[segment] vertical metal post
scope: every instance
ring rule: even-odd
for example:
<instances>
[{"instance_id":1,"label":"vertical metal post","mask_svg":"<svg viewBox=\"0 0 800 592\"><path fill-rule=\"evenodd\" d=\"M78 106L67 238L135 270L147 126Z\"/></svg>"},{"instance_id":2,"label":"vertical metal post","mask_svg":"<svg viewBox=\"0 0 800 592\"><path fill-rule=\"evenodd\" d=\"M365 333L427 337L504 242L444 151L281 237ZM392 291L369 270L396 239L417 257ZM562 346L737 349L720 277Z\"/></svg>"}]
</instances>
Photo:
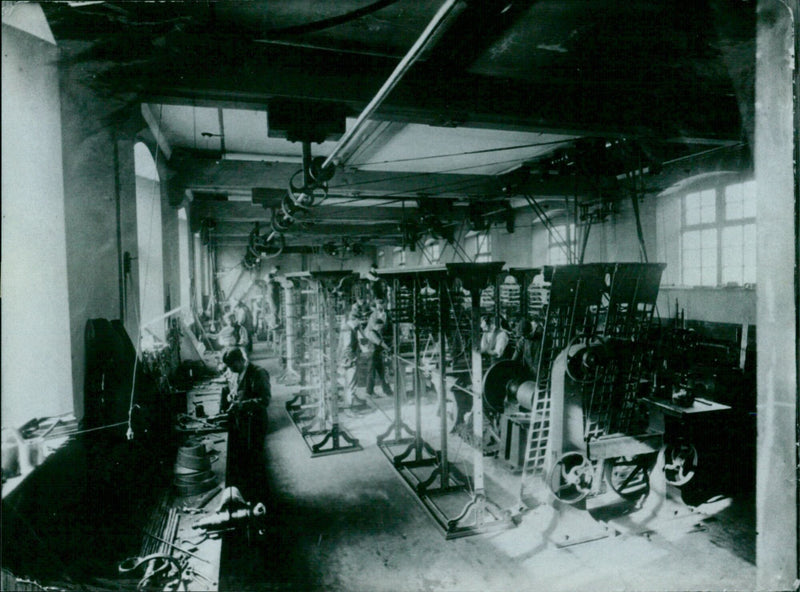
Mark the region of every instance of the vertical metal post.
<instances>
[{"instance_id":1,"label":"vertical metal post","mask_svg":"<svg viewBox=\"0 0 800 592\"><path fill-rule=\"evenodd\" d=\"M439 405L440 427L440 463L441 487L446 488L449 484L448 435L446 400L446 367L445 336L447 327L448 315L446 292L449 288L446 278L442 277L439 284L439 323L438 344L439 366Z\"/></svg>"},{"instance_id":2,"label":"vertical metal post","mask_svg":"<svg viewBox=\"0 0 800 592\"><path fill-rule=\"evenodd\" d=\"M421 362L419 348L419 293L416 279L412 278L411 282L412 290L412 317L414 320L413 349L414 363L412 371L412 382L414 394L415 412L415 455L416 460L420 460L422 456L422 431L421 408L421 387L419 379L419 370Z\"/></svg>"},{"instance_id":3,"label":"vertical metal post","mask_svg":"<svg viewBox=\"0 0 800 592\"><path fill-rule=\"evenodd\" d=\"M328 395L328 390L327 383L328 375L325 363L326 358L325 351L328 341L326 317L326 300L324 287L319 279L315 284L317 295L317 312L319 328L318 333L320 341L318 345L318 360L320 391L320 400L319 420L323 429L326 425L327 418L325 414L327 407L326 403Z\"/></svg>"},{"instance_id":4,"label":"vertical metal post","mask_svg":"<svg viewBox=\"0 0 800 592\"><path fill-rule=\"evenodd\" d=\"M336 324L336 314L333 293L326 290L325 297L327 322L327 342L328 354L327 359L331 386L330 390L331 396L330 408L331 420L333 426L338 426L339 420L339 399L337 374L338 362L338 344Z\"/></svg>"},{"instance_id":5,"label":"vertical metal post","mask_svg":"<svg viewBox=\"0 0 800 592\"><path fill-rule=\"evenodd\" d=\"M313 178L310 175L310 168L312 159L311 148L311 142L307 140L302 140L303 175L304 187L308 187L313 186L314 182Z\"/></svg>"},{"instance_id":6,"label":"vertical metal post","mask_svg":"<svg viewBox=\"0 0 800 592\"><path fill-rule=\"evenodd\" d=\"M495 326L499 329L501 324L502 312L500 298L500 287L502 280L499 273L494 279L494 304L495 322Z\"/></svg>"},{"instance_id":7,"label":"vertical metal post","mask_svg":"<svg viewBox=\"0 0 800 592\"><path fill-rule=\"evenodd\" d=\"M400 282L398 278L393 278L392 285L392 300L395 313L393 321L393 359L395 374L395 389L394 406L395 420L394 424L395 436L395 440L399 441L401 437L401 397L405 394L400 391L404 388L404 382L400 374L406 370L400 361L399 340L399 331L398 298Z\"/></svg>"},{"instance_id":8,"label":"vertical metal post","mask_svg":"<svg viewBox=\"0 0 800 592\"><path fill-rule=\"evenodd\" d=\"M294 297L294 286L292 280L288 280L283 287L284 293L284 313L285 333L286 355L286 374L296 374L295 367L295 343L296 327L295 323L296 315Z\"/></svg>"},{"instance_id":9,"label":"vertical metal post","mask_svg":"<svg viewBox=\"0 0 800 592\"><path fill-rule=\"evenodd\" d=\"M483 450L483 412L481 392L482 364L480 347L481 341L481 334L480 321L481 317L480 300L480 290L477 286L473 286L471 292L471 308L472 324L471 349L472 371L472 387L473 404L472 409L474 445L474 496L483 495L484 489Z\"/></svg>"}]
</instances>

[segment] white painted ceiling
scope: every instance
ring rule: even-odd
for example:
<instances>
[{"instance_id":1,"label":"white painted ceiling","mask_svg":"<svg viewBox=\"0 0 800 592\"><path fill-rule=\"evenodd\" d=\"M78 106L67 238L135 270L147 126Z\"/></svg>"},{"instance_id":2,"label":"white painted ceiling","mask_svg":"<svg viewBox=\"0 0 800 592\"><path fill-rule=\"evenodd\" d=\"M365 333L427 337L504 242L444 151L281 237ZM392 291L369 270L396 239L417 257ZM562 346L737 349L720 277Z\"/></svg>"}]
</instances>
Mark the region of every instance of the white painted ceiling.
<instances>
[{"instance_id":1,"label":"white painted ceiling","mask_svg":"<svg viewBox=\"0 0 800 592\"><path fill-rule=\"evenodd\" d=\"M566 142L578 136L462 127L455 128L437 127L414 123L380 122L373 126L374 131L347 162L347 167L370 171L435 173L447 172L476 175L494 175L513 169L521 163L551 151L562 142ZM172 149L177 147L223 153L221 157L230 159L301 162L302 148L300 143L270 137L267 111L202 107L187 105L150 104L150 109L161 131ZM313 156L327 156L337 143L332 141L312 145ZM356 118L346 118L347 130L354 124Z\"/></svg>"}]
</instances>

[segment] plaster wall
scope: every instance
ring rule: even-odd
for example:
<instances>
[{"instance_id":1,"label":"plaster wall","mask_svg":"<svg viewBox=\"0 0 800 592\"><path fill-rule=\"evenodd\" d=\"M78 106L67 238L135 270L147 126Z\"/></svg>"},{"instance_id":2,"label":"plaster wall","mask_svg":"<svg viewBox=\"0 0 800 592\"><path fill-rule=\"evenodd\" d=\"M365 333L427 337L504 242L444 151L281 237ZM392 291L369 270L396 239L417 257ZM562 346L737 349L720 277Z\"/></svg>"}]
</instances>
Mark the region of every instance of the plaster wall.
<instances>
[{"instance_id":1,"label":"plaster wall","mask_svg":"<svg viewBox=\"0 0 800 592\"><path fill-rule=\"evenodd\" d=\"M19 426L32 418L70 412L73 408L73 369L70 357L70 329L68 321L68 282L66 266L67 248L65 230L64 188L62 172L60 99L56 66L57 50L55 45L3 23L2 30L2 140L4 149L2 164L2 426Z\"/></svg>"},{"instance_id":2,"label":"plaster wall","mask_svg":"<svg viewBox=\"0 0 800 592\"><path fill-rule=\"evenodd\" d=\"M797 267L800 256L798 241L798 179L796 167L798 110L800 101L794 53L798 42L797 20L800 15L800 3L774 0L759 0L757 12L755 130L754 166L756 179L758 364L757 375L757 443L756 538L757 590L785 590L797 588L798 568L798 431L797 416L798 388L798 290Z\"/></svg>"},{"instance_id":3,"label":"plaster wall","mask_svg":"<svg viewBox=\"0 0 800 592\"><path fill-rule=\"evenodd\" d=\"M115 131L119 122L112 116L121 105L103 99L88 86L93 74L84 65L78 64L61 70L62 105L61 109L64 174L64 198L66 222L71 357L76 416L82 417L85 361L84 333L87 320L97 318L118 319L124 307L130 337L135 343L137 331L131 331L130 319L136 319L134 305L140 301L135 265L124 296L127 306L120 302L120 257L125 250L137 257L136 180L133 163L133 143ZM121 250L117 244L117 200L118 196L120 209ZM119 164L115 163L115 142Z\"/></svg>"}]
</instances>

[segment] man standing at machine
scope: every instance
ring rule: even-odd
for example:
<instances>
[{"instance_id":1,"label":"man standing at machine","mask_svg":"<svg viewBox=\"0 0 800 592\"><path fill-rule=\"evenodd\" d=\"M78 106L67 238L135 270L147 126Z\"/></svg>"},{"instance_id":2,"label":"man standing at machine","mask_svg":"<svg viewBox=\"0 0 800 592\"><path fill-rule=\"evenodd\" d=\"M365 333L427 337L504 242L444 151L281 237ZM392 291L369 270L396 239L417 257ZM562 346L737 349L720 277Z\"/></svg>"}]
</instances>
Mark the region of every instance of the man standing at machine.
<instances>
[{"instance_id":1,"label":"man standing at machine","mask_svg":"<svg viewBox=\"0 0 800 592\"><path fill-rule=\"evenodd\" d=\"M341 334L339 357L344 379L344 398L343 403L345 407L349 407L353 411L363 411L369 408L366 402L356 395L357 379L357 366L359 355L359 336L362 319L357 303L351 310Z\"/></svg>"},{"instance_id":2,"label":"man standing at machine","mask_svg":"<svg viewBox=\"0 0 800 592\"><path fill-rule=\"evenodd\" d=\"M392 396L393 392L386 378L385 374L384 351L389 351L390 347L385 342L383 338L385 320L386 314L375 310L370 317L363 332L363 336L360 341L362 350L367 358L367 378L366 393L368 397L373 397L376 380L380 383L384 396Z\"/></svg>"},{"instance_id":3,"label":"man standing at machine","mask_svg":"<svg viewBox=\"0 0 800 592\"><path fill-rule=\"evenodd\" d=\"M499 360L510 358L513 354L514 347L510 342L506 319L500 319L500 327L497 326L493 315L486 314L481 317L480 327L482 331L482 335L480 349L484 357L484 362L488 364L493 364Z\"/></svg>"},{"instance_id":4,"label":"man standing at machine","mask_svg":"<svg viewBox=\"0 0 800 592\"><path fill-rule=\"evenodd\" d=\"M233 347L223 355L223 362L238 378L236 391L228 394L227 409L229 416L229 457L233 462L228 465L236 475L232 476L232 481L238 481L244 485L257 482L264 475L265 461L264 451L268 420L267 408L271 399L270 376L265 369L250 362L246 359L241 349Z\"/></svg>"},{"instance_id":5,"label":"man standing at machine","mask_svg":"<svg viewBox=\"0 0 800 592\"><path fill-rule=\"evenodd\" d=\"M515 332L515 348L514 353L511 359L521 363L529 377L535 377L538 371L538 367L543 331L538 319L530 320L523 318L518 321Z\"/></svg>"}]
</instances>

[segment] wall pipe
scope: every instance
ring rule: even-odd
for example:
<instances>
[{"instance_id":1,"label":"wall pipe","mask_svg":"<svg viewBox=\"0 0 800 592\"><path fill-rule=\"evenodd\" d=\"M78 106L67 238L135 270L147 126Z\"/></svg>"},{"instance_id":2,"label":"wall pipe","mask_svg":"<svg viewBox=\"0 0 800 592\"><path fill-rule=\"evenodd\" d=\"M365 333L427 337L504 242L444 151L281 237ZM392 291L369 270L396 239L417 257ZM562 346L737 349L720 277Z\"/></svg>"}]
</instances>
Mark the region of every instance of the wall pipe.
<instances>
[{"instance_id":1,"label":"wall pipe","mask_svg":"<svg viewBox=\"0 0 800 592\"><path fill-rule=\"evenodd\" d=\"M361 138L364 131L365 122L370 118L434 38L439 35L445 30L446 22L453 17L459 4L463 4L463 0L446 0L422 33L372 99L358 117L354 124L342 137L325 160L321 168L325 169L332 165L337 165L341 163L339 156L347 148Z\"/></svg>"}]
</instances>

